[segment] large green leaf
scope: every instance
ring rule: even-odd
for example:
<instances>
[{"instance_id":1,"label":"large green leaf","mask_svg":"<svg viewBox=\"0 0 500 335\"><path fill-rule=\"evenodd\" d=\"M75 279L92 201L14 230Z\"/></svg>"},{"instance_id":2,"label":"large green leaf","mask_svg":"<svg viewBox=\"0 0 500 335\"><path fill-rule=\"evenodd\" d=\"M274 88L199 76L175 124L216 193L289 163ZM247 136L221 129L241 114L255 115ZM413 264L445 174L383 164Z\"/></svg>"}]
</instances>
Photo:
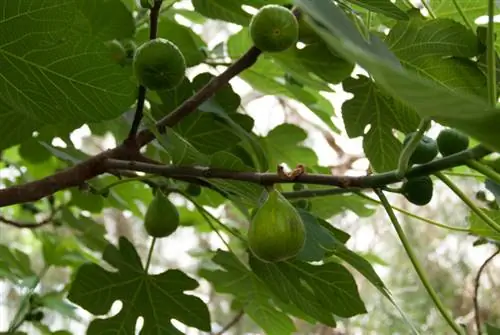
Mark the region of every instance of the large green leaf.
<instances>
[{"instance_id":1,"label":"large green leaf","mask_svg":"<svg viewBox=\"0 0 500 335\"><path fill-rule=\"evenodd\" d=\"M322 226L315 217L306 211L300 209L299 212L306 228L306 240L303 248L298 255L297 259L307 262L320 261L324 258L325 252L335 247L335 239L328 229Z\"/></svg>"},{"instance_id":2,"label":"large green leaf","mask_svg":"<svg viewBox=\"0 0 500 335\"><path fill-rule=\"evenodd\" d=\"M251 256L250 265L255 274L284 302L288 304L293 304L307 314L326 325L336 326L334 315L342 317L350 317L367 312L358 292L356 283L349 271L340 264L330 263L319 265L312 265L308 263L298 261L274 263L264 263Z\"/></svg>"},{"instance_id":3,"label":"large green leaf","mask_svg":"<svg viewBox=\"0 0 500 335\"><path fill-rule=\"evenodd\" d=\"M45 124L70 123L75 126L79 123L113 118L119 115L134 101L135 84L130 79L131 71L129 67L121 67L112 61L102 39L118 34L114 27L118 26L123 32L130 33L131 15L119 0L109 1L104 5L106 12L115 10L118 15L108 15L104 21L100 12L92 10L89 4L74 0L64 0L30 1L4 1L0 6L3 14L0 20L0 34L3 38L0 50L0 88L2 99L0 133L16 135L16 140L8 139L1 147L9 146L30 135L33 130L39 129ZM121 10L126 10L129 19L125 19Z\"/></svg>"},{"instance_id":4,"label":"large green leaf","mask_svg":"<svg viewBox=\"0 0 500 335\"><path fill-rule=\"evenodd\" d=\"M343 82L343 87L345 91L354 94L354 98L350 99L343 103L342 110L342 114L347 133L351 138L361 136L363 136L363 145L364 151L372 166L375 171L380 172L392 170L397 167L398 159L402 146L398 139L394 136L393 130L395 129L405 133L415 130L419 123L419 116L413 111L386 94L382 91L368 78L360 75L358 79L350 78ZM370 124L370 129L365 134L365 127Z\"/></svg>"},{"instance_id":5,"label":"large green leaf","mask_svg":"<svg viewBox=\"0 0 500 335\"><path fill-rule=\"evenodd\" d=\"M284 335L293 333L296 329L292 321L287 314L281 311L273 304L272 300L276 298L271 290L254 274L250 271L232 254L224 251L218 250L212 260L223 269L217 270L200 269L200 275L209 281L213 284L217 292L230 294L234 295L243 308L246 314L261 327L267 334L274 335Z\"/></svg>"},{"instance_id":6,"label":"large green leaf","mask_svg":"<svg viewBox=\"0 0 500 335\"><path fill-rule=\"evenodd\" d=\"M368 41L359 33L356 27L334 3L328 1L314 0L296 0L297 4L315 19L321 26L309 20L313 26L327 43L345 58L355 61L370 73L379 86L384 88L388 93L414 108L421 117L428 117L448 126L459 129L472 136L494 150L500 150L500 135L496 126L500 121L500 111L488 105L486 100L459 90L453 90L439 83L422 78L407 70L402 69L397 59L378 38L372 35Z\"/></svg>"},{"instance_id":7,"label":"large green leaf","mask_svg":"<svg viewBox=\"0 0 500 335\"><path fill-rule=\"evenodd\" d=\"M144 317L144 324L141 333L148 334L183 334L171 324L171 320L174 319L186 325L209 331L211 327L209 312L202 300L192 295L185 294L184 291L193 290L199 286L197 282L179 270L169 270L157 275L150 275L146 272L134 247L128 240L122 237L119 241L119 248L109 244L103 255L103 259L119 271L110 272L95 264L85 264L79 268L68 295L68 299L95 315L105 315L117 299L124 304L119 313L110 318L96 319L91 322L87 331L90 334L107 334L111 333L130 334L135 334L135 327L138 317Z\"/></svg>"},{"instance_id":8,"label":"large green leaf","mask_svg":"<svg viewBox=\"0 0 500 335\"><path fill-rule=\"evenodd\" d=\"M486 78L476 64L467 59L478 55L481 51L476 35L461 24L449 19L442 19L426 20L418 14L413 15L411 20L397 23L391 30L385 41L406 68L411 70L426 78L430 79L452 89L459 89L478 96L487 97Z\"/></svg>"},{"instance_id":9,"label":"large green leaf","mask_svg":"<svg viewBox=\"0 0 500 335\"><path fill-rule=\"evenodd\" d=\"M134 35L135 29L135 25L133 17L131 13L126 6L119 0L74 0L80 10L88 21L86 25L93 36L103 41L115 39L121 39L130 38Z\"/></svg>"}]
</instances>

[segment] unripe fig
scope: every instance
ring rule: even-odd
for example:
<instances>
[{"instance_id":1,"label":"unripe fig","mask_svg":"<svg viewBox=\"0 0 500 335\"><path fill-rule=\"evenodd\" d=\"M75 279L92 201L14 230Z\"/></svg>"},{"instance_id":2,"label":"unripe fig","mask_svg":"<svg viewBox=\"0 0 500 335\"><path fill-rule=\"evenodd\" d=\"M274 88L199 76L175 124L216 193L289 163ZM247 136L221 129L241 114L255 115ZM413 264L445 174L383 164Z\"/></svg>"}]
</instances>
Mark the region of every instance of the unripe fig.
<instances>
[{"instance_id":1,"label":"unripe fig","mask_svg":"<svg viewBox=\"0 0 500 335\"><path fill-rule=\"evenodd\" d=\"M438 152L436 140L424 135L420 141L418 145L414 151L410 159L410 163L415 164L423 164L427 163L431 161L436 157ZM403 145L407 146L406 145L415 134L415 132L407 134L404 140Z\"/></svg>"},{"instance_id":2,"label":"unripe fig","mask_svg":"<svg viewBox=\"0 0 500 335\"><path fill-rule=\"evenodd\" d=\"M469 137L461 132L457 130L451 128L447 128L442 130L439 134L437 138L437 144L439 151L442 155L442 156L446 156L454 154L467 149L469 145Z\"/></svg>"},{"instance_id":3,"label":"unripe fig","mask_svg":"<svg viewBox=\"0 0 500 335\"><path fill-rule=\"evenodd\" d=\"M433 184L432 179L428 176L418 177L409 179L403 183L402 188L402 193L408 201L414 204L419 206L423 206L427 204L431 201L433 193Z\"/></svg>"},{"instance_id":4,"label":"unripe fig","mask_svg":"<svg viewBox=\"0 0 500 335\"><path fill-rule=\"evenodd\" d=\"M134 72L139 83L149 89L154 90L162 90L173 89L181 83L185 75L186 65L185 59L183 55L176 45L166 39L159 38L146 42L137 48L133 62Z\"/></svg>"},{"instance_id":5,"label":"unripe fig","mask_svg":"<svg viewBox=\"0 0 500 335\"><path fill-rule=\"evenodd\" d=\"M300 215L290 202L279 192L274 189L269 192L268 197L254 215L249 227L248 236L248 244L251 251L256 257L265 262L275 262L284 261L294 257L300 252L305 242L305 227Z\"/></svg>"},{"instance_id":6,"label":"unripe fig","mask_svg":"<svg viewBox=\"0 0 500 335\"><path fill-rule=\"evenodd\" d=\"M270 52L281 52L293 46L298 41L299 31L299 25L297 20L293 13L288 9L282 6L272 4L263 6L252 18L249 27L251 37L253 42L256 47L263 51Z\"/></svg>"},{"instance_id":7,"label":"unripe fig","mask_svg":"<svg viewBox=\"0 0 500 335\"><path fill-rule=\"evenodd\" d=\"M114 40L106 42L106 47L108 48L109 54L112 60L118 64L123 65L126 63L127 59L127 53L124 47L120 42L116 40Z\"/></svg>"},{"instance_id":8,"label":"unripe fig","mask_svg":"<svg viewBox=\"0 0 500 335\"><path fill-rule=\"evenodd\" d=\"M161 190L157 190L154 198L149 205L144 220L145 229L150 236L158 238L166 237L170 235L178 228L180 221L179 214L176 207L172 204L168 198Z\"/></svg>"}]
</instances>

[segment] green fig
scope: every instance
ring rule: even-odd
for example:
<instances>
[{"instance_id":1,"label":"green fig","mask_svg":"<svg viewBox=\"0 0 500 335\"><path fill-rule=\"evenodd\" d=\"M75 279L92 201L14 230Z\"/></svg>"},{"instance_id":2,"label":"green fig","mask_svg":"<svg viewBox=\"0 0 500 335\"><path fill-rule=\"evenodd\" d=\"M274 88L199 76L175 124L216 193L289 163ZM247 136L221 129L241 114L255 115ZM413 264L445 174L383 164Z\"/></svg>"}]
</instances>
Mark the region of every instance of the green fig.
<instances>
[{"instance_id":1,"label":"green fig","mask_svg":"<svg viewBox=\"0 0 500 335\"><path fill-rule=\"evenodd\" d=\"M256 47L265 52L282 52L292 47L298 41L299 35L299 24L295 16L290 9L274 4L262 6L259 10L251 19L249 27L250 35L253 42Z\"/></svg>"},{"instance_id":2,"label":"green fig","mask_svg":"<svg viewBox=\"0 0 500 335\"><path fill-rule=\"evenodd\" d=\"M433 194L433 184L432 179L428 176L422 176L409 179L403 183L402 188L402 193L408 201L416 205L421 206L427 205L431 201Z\"/></svg>"},{"instance_id":3,"label":"green fig","mask_svg":"<svg viewBox=\"0 0 500 335\"><path fill-rule=\"evenodd\" d=\"M170 235L178 228L180 221L179 214L176 207L172 204L168 198L161 190L157 190L156 195L149 205L144 220L145 229L150 236L158 238L166 237Z\"/></svg>"},{"instance_id":4,"label":"green fig","mask_svg":"<svg viewBox=\"0 0 500 335\"><path fill-rule=\"evenodd\" d=\"M300 215L291 203L277 190L273 189L269 193L268 197L262 205L257 210L250 224L248 235L248 244L251 251L258 259L267 262L276 262L288 260L296 256L301 250L305 242L305 227Z\"/></svg>"},{"instance_id":5,"label":"green fig","mask_svg":"<svg viewBox=\"0 0 500 335\"><path fill-rule=\"evenodd\" d=\"M455 129L450 128L446 128L441 131L436 139L439 151L443 156L451 155L462 151L467 149L469 145L469 137L463 133Z\"/></svg>"},{"instance_id":6,"label":"green fig","mask_svg":"<svg viewBox=\"0 0 500 335\"><path fill-rule=\"evenodd\" d=\"M429 137L424 135L421 139L414 151L410 159L410 163L415 164L423 164L427 163L431 161L436 157L438 153L438 149L437 144L435 140ZM407 146L407 144L412 138L417 133L414 132L407 134L404 140L403 145Z\"/></svg>"}]
</instances>

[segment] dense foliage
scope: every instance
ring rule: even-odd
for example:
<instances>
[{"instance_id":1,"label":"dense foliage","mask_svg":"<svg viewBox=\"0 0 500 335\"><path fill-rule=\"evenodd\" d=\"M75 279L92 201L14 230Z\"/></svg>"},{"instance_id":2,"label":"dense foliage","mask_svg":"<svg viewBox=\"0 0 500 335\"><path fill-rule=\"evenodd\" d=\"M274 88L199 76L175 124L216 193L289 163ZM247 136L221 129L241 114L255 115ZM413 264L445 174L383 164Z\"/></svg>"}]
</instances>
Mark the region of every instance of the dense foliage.
<instances>
[{"instance_id":1,"label":"dense foliage","mask_svg":"<svg viewBox=\"0 0 500 335\"><path fill-rule=\"evenodd\" d=\"M500 195L500 145L497 67L500 45L496 38L493 15L500 13L493 0L430 0L417 6L406 0L162 0L20 0L0 2L0 151L0 279L20 297L13 316L0 325L0 333L13 334L72 334L74 326L53 322L60 319L77 321L90 334L139 334L227 333L246 316L250 330L275 335L301 333L301 322L342 331L351 321L382 312L367 307L359 281L367 281L390 307L390 314L398 321L384 329L392 333L427 333L437 321L446 332L500 334L498 311L481 312L479 294L482 272L500 251L500 210L496 200ZM472 308L464 312L446 304L442 283L420 263L414 228L403 227L396 211L450 231L459 231L462 241L494 250L476 271ZM376 206L384 210L383 220L393 229L433 307L420 317L400 306L399 299L374 268L384 262L374 254L365 255L348 246L351 236L334 219L352 212L358 218L376 218ZM439 200L438 184L456 195L468 209L467 225L444 225L397 207L396 202L424 207ZM334 138L360 139L363 155L334 167L320 163L318 153L306 143L313 123L340 157L346 154ZM251 104L264 96L287 108L300 110L295 120L285 119L264 134L258 126L277 112L266 101L252 111ZM208 236L216 236L218 243L201 243L186 253L175 249L167 256L158 246ZM456 176L471 178L482 189L474 198L456 181ZM368 168L354 177L351 173L354 162L365 158ZM171 266L160 261L168 256L193 261ZM333 106L341 90L349 95L338 111ZM222 303L218 305L202 293L207 285ZM219 309L228 308L235 318L221 319ZM227 35L207 34L208 26L225 31ZM51 287L40 288L52 273Z\"/></svg>"}]
</instances>

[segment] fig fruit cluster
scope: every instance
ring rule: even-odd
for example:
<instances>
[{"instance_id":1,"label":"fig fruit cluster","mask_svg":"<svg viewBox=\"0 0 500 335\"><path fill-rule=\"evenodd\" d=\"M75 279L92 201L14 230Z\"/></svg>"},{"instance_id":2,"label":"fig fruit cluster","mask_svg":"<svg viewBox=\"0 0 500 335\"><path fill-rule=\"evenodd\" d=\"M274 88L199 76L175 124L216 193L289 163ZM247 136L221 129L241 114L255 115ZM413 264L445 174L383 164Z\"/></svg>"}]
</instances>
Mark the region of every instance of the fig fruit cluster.
<instances>
[{"instance_id":1,"label":"fig fruit cluster","mask_svg":"<svg viewBox=\"0 0 500 335\"><path fill-rule=\"evenodd\" d=\"M276 189L272 189L269 193L267 198L261 206L254 214L248 230L248 243L250 251L259 259L266 262L276 262L289 260L297 255L304 246L306 233L304 224L299 213L293 205Z\"/></svg>"}]
</instances>

